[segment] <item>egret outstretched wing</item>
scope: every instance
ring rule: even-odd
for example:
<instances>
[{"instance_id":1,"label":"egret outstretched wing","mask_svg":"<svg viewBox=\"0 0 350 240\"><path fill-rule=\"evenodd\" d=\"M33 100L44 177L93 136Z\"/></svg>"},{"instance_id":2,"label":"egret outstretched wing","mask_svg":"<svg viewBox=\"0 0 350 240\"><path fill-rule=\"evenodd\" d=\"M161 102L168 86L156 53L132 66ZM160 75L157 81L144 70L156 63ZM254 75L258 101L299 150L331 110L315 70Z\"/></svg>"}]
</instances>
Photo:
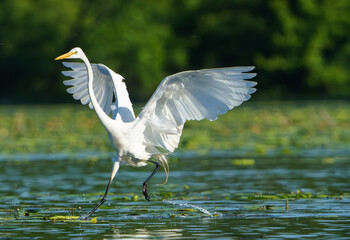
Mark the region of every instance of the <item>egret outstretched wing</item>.
<instances>
[{"instance_id":1,"label":"egret outstretched wing","mask_svg":"<svg viewBox=\"0 0 350 240\"><path fill-rule=\"evenodd\" d=\"M125 83L123 82L124 78L120 75L114 72L106 66L102 64L91 64L94 80L93 87L96 98L100 106L108 116L112 112L114 120L119 113L124 121L131 121L135 119L134 114ZM91 109L93 108L88 91L88 76L86 67L83 63L77 62L63 62L63 65L73 70L71 71L62 71L63 75L74 78L69 80L64 81L64 84L71 87L67 89L68 93L72 94L74 99L80 100L83 105L88 104ZM113 93L114 95L115 102L113 102Z\"/></svg>"},{"instance_id":2,"label":"egret outstretched wing","mask_svg":"<svg viewBox=\"0 0 350 240\"><path fill-rule=\"evenodd\" d=\"M212 121L217 119L218 115L220 115L248 100L255 91L256 82L244 80L253 78L256 74L248 72L254 69L254 67L231 67L227 68L209 69L182 72L166 77L161 83L149 101L135 120L134 127L143 126L144 136L146 144L162 148L170 152L174 151L178 145L183 126L186 120L200 120L205 118Z\"/></svg>"}]
</instances>

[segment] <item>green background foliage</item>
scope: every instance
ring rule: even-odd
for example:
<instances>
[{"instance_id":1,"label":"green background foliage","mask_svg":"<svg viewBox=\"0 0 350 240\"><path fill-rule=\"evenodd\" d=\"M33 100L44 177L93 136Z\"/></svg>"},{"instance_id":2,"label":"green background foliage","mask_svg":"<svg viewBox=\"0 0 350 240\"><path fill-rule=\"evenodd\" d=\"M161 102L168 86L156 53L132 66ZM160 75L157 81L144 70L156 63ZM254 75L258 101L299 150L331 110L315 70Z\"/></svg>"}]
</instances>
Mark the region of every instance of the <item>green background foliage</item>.
<instances>
[{"instance_id":1,"label":"green background foliage","mask_svg":"<svg viewBox=\"0 0 350 240\"><path fill-rule=\"evenodd\" d=\"M23 0L19 1L3 0L0 4L0 70L1 76L0 103L20 103L35 102L46 103L75 101L65 92L62 82L64 78L60 73L64 67L52 59L78 45L84 50L91 62L103 63L125 77L132 100L145 101L165 76L180 71L192 69L246 65L255 65L259 90L253 98L260 99L321 98L346 98L350 89L349 72L350 48L350 2L346 0L269 0L236 0L232 1L218 0L119 1L47 0Z\"/></svg>"}]
</instances>

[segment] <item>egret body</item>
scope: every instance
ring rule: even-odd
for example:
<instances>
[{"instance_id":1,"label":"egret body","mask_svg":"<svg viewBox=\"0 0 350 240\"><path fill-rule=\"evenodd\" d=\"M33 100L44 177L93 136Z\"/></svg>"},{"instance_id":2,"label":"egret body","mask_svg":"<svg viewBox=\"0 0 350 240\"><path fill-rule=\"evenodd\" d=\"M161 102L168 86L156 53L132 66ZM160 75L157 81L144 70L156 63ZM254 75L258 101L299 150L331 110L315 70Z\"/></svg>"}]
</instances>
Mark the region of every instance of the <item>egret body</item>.
<instances>
[{"instance_id":1,"label":"egret body","mask_svg":"<svg viewBox=\"0 0 350 240\"><path fill-rule=\"evenodd\" d=\"M218 116L239 105L250 98L250 94L254 93L256 82L245 81L254 77L256 73L249 73L255 67L234 67L198 70L181 72L165 77L139 115L135 118L133 108L122 76L114 72L103 64L91 64L82 50L77 47L67 53L60 56L54 60L67 59L80 59L84 62L62 62L65 66L72 69L72 71L62 71L64 75L73 78L64 82L65 85L72 86L66 90L77 100L80 100L82 104L89 104L90 108L94 109L103 126L107 132L110 142L116 152L116 156L113 160L112 170L105 194L99 203L86 217L90 217L106 199L110 185L118 170L121 161L134 166L145 166L149 161L157 166L143 184L143 193L146 199L150 200L147 191L147 183L159 168L162 163L168 176L167 160L166 155L177 148L184 125L187 120L201 120L205 118L211 121L216 120Z\"/></svg>"}]
</instances>

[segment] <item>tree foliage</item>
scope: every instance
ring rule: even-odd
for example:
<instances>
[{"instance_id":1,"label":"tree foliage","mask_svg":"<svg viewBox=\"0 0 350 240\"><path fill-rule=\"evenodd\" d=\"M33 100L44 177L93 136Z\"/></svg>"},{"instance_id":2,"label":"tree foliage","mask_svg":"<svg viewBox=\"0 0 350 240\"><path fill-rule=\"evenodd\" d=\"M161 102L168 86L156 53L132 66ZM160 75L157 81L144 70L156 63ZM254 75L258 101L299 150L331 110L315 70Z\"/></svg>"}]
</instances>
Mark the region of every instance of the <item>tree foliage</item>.
<instances>
[{"instance_id":1,"label":"tree foliage","mask_svg":"<svg viewBox=\"0 0 350 240\"><path fill-rule=\"evenodd\" d=\"M61 102L72 101L69 95L65 93L60 72L64 67L52 59L76 46L80 46L86 53L91 62L102 62L125 77L132 99L146 101L163 77L176 72L191 69L255 64L259 91L255 97L265 99L307 96L324 97L347 97L350 89L349 73L350 47L350 2L346 0L255 0L213 1L207 0L129 1L37 0L23 0L19 1L3 0L0 4L0 71L1 75L0 102Z\"/></svg>"}]
</instances>

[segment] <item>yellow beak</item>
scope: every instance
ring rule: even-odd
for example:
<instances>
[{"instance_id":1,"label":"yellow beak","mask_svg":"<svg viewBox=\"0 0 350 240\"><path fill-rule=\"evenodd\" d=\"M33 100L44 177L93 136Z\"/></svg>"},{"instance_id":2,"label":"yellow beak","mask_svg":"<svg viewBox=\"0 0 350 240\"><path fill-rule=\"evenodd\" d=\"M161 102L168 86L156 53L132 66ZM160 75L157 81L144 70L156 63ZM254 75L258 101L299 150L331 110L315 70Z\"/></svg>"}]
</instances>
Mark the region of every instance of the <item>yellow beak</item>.
<instances>
[{"instance_id":1,"label":"yellow beak","mask_svg":"<svg viewBox=\"0 0 350 240\"><path fill-rule=\"evenodd\" d=\"M64 54L59 56L56 58L55 59L55 60L59 60L67 58L76 53L74 52L68 52Z\"/></svg>"}]
</instances>

